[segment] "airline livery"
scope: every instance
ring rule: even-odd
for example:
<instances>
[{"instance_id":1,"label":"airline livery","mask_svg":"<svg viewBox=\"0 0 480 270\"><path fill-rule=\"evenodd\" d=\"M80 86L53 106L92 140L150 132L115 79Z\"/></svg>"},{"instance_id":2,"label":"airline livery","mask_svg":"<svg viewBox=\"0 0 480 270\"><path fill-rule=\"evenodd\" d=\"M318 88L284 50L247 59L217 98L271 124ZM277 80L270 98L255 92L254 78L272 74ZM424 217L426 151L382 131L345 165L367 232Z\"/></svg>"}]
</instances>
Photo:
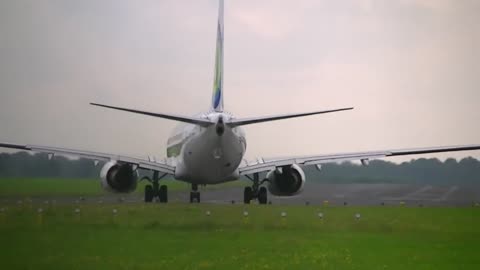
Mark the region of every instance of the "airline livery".
<instances>
[{"instance_id":1,"label":"airline livery","mask_svg":"<svg viewBox=\"0 0 480 270\"><path fill-rule=\"evenodd\" d=\"M71 149L43 146L0 143L1 147L47 153L50 158L57 154L87 158L97 162L102 161L106 162L100 174L102 188L112 192L125 193L135 190L138 180L138 170L146 170L152 173L151 177L144 178L151 183L145 187L145 202L168 202L167 185L160 185L160 180L169 175L178 180L187 182L191 184L190 202L200 202L199 185L217 184L237 180L243 175L252 181L252 185L244 189L244 202L249 203L255 199L261 204L267 204L267 193L279 196L294 196L302 191L306 178L301 166L313 165L320 169L321 164L344 161L359 160L365 165L371 159L405 155L472 150L480 150L480 145L473 145L377 151L269 159L259 158L253 162L245 162L244 157L247 146L245 135L242 126L277 120L350 110L354 108L344 108L303 113L247 118L236 118L231 114L224 111L223 65L224 59L224 31L223 0L220 0L219 14L218 18L213 93L210 110L191 117L129 109L93 103L91 105L181 122L181 126L177 127L167 142L167 157L162 161Z\"/></svg>"}]
</instances>

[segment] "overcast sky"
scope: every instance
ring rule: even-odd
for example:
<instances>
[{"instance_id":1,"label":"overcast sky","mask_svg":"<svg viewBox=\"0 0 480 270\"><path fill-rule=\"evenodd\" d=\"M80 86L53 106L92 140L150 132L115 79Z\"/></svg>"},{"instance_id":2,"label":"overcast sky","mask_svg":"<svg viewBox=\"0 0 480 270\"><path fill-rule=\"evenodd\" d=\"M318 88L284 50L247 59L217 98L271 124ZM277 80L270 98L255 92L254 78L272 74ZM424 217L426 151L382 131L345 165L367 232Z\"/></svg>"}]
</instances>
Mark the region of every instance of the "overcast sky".
<instances>
[{"instance_id":1,"label":"overcast sky","mask_svg":"<svg viewBox=\"0 0 480 270\"><path fill-rule=\"evenodd\" d=\"M480 52L480 0L354 0L332 1L308 0L225 0L225 108L239 117L255 116L355 106L353 111L247 126L248 158L420 147L480 143ZM57 146L139 156L153 155L164 158L166 141L176 122L91 107L89 101L152 111L188 115L207 110L210 105L213 77L216 25L218 4L216 0L150 0L138 1L108 0L49 0L0 0L0 141ZM445 154L438 157L473 155L480 158L480 153L468 152L460 154Z\"/></svg>"}]
</instances>

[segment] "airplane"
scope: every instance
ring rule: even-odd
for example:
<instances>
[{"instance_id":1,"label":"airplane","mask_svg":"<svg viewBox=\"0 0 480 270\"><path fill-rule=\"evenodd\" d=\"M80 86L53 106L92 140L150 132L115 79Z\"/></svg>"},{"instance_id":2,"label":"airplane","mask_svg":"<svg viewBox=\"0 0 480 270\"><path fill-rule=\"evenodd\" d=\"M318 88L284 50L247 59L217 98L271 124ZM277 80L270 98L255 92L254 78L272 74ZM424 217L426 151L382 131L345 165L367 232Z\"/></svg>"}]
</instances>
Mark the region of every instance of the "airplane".
<instances>
[{"instance_id":1,"label":"airplane","mask_svg":"<svg viewBox=\"0 0 480 270\"><path fill-rule=\"evenodd\" d=\"M243 196L245 205L257 199L259 204L267 204L268 193L278 196L295 196L303 190L306 178L301 166L316 166L319 170L322 164L347 161L359 161L366 166L369 160L394 156L473 150L480 150L480 145L471 145L376 151L268 159L260 158L253 162L244 161L244 157L247 146L245 134L242 126L293 118L351 110L351 107L302 113L246 118L237 118L224 110L223 66L224 60L224 1L220 0L217 29L215 66L213 92L210 110L191 117L162 113L158 113L94 103L90 105L121 111L181 122L168 139L166 158L162 161L110 154L46 146L0 143L0 147L44 153L51 158L55 155L75 156L93 160L96 164L101 161L105 162L100 174L101 185L105 190L116 193L128 193L136 189L140 170L147 171L152 176L141 178L150 182L144 189L144 202L151 202L155 200L162 203L168 202L168 191L166 185L160 185L160 180L171 174L176 180L191 183L190 202L200 202L199 185L212 185L236 180L244 176L252 181L252 185L245 187ZM266 174L265 178L260 179L260 175Z\"/></svg>"}]
</instances>

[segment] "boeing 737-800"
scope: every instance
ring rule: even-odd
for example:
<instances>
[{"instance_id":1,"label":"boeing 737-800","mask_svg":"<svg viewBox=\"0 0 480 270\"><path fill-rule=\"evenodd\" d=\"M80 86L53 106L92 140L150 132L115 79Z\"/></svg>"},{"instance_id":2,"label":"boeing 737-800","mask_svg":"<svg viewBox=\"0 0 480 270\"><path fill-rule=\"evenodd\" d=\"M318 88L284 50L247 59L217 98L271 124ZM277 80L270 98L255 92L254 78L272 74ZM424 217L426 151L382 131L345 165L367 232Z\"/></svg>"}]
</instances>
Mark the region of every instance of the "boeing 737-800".
<instances>
[{"instance_id":1,"label":"boeing 737-800","mask_svg":"<svg viewBox=\"0 0 480 270\"><path fill-rule=\"evenodd\" d=\"M267 160L262 158L250 163L244 161L244 156L247 146L245 135L242 126L277 120L350 110L354 108L344 108L303 113L249 118L236 118L231 114L224 111L223 65L224 57L224 7L223 0L220 1L217 31L214 84L210 110L192 117L150 112L91 103L96 106L171 120L184 123L174 130L174 134L167 141L167 157L162 161L136 158L118 155L44 146L0 143L1 147L47 153L51 157L57 154L81 157L105 162L100 175L102 188L117 193L131 192L136 188L139 170L152 171L152 177L145 178L152 183L145 187L145 202L151 202L156 199L161 202L168 202L167 186L158 184L165 176L172 175L175 179L191 183L190 202L200 202L200 195L197 185L209 185L233 181L243 176L249 178L253 185L244 189L244 202L248 203L256 198L261 205L267 203L267 192L279 196L292 196L301 193L305 182L305 174L300 166L319 166L324 163L358 160L365 164L371 159L395 156L456 151L479 150L480 145L472 145L445 147L422 148L403 150L391 150L284 158ZM265 173L265 177L261 180L260 175Z\"/></svg>"}]
</instances>

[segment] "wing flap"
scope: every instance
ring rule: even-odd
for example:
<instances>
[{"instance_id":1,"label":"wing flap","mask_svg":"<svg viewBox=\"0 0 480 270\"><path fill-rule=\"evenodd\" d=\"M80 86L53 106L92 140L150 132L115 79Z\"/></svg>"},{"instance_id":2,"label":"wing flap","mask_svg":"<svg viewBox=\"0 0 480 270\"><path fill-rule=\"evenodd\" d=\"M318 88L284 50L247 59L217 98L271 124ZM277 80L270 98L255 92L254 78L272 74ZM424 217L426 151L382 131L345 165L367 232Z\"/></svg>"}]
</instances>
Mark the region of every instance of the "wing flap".
<instances>
[{"instance_id":1,"label":"wing flap","mask_svg":"<svg viewBox=\"0 0 480 270\"><path fill-rule=\"evenodd\" d=\"M391 150L391 156L411 155L420 154L433 153L450 152L465 151L478 150L480 149L480 145L465 145L461 146L451 146L443 147L421 148L408 149L400 150Z\"/></svg>"}]
</instances>

